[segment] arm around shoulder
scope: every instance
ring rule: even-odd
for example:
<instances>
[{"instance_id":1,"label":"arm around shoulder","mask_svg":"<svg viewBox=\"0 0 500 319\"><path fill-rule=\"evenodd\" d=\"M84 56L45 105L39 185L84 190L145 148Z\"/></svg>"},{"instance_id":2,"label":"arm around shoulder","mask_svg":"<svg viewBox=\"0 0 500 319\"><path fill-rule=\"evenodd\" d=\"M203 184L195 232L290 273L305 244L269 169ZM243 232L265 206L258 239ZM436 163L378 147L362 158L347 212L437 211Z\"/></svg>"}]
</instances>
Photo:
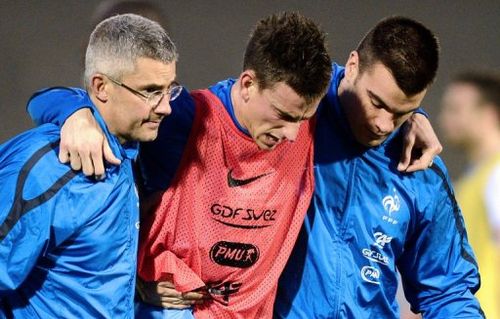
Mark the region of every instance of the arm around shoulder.
<instances>
[{"instance_id":1,"label":"arm around shoulder","mask_svg":"<svg viewBox=\"0 0 500 319\"><path fill-rule=\"evenodd\" d=\"M76 111L82 108L93 108L93 104L86 91L78 88L56 87L51 87L35 92L30 98L27 105L27 111L34 122L38 125L49 123L53 123L61 127L65 120L69 117Z\"/></svg>"},{"instance_id":2,"label":"arm around shoulder","mask_svg":"<svg viewBox=\"0 0 500 319\"><path fill-rule=\"evenodd\" d=\"M407 248L399 260L398 267L401 273L405 294L413 309L422 313L423 318L484 318L483 314L478 301L474 295L479 288L479 274L478 267L465 233L465 228L459 207L456 202L451 184L444 165L440 159L436 159L436 163L427 171L419 173L416 189L417 197L414 227L410 231L406 244Z\"/></svg>"}]
</instances>

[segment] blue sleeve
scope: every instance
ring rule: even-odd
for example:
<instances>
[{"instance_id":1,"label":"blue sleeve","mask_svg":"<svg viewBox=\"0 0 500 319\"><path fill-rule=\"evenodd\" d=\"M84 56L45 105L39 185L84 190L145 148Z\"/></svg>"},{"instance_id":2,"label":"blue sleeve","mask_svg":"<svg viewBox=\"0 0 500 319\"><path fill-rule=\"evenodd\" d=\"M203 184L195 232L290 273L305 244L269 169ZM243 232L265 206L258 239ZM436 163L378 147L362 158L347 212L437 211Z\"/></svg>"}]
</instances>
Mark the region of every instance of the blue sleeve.
<instances>
[{"instance_id":1,"label":"blue sleeve","mask_svg":"<svg viewBox=\"0 0 500 319\"><path fill-rule=\"evenodd\" d=\"M171 103L172 111L170 115L163 119L160 125L157 138L152 142L142 143L140 148L139 161L144 188L143 190L146 196L158 191L162 191L167 188L174 177L181 160L194 120L195 106L194 101L187 89L183 89L181 95Z\"/></svg>"},{"instance_id":2,"label":"blue sleeve","mask_svg":"<svg viewBox=\"0 0 500 319\"><path fill-rule=\"evenodd\" d=\"M398 267L401 273L405 295L414 311L421 312L424 318L484 318L480 305L474 295L479 288L479 275L477 263L467 239L462 215L455 199L448 175L442 161L437 157L435 163L430 169L416 174L424 179L421 184L419 200L416 204L418 217L413 230L409 236L405 246L405 251L398 262Z\"/></svg>"},{"instance_id":3,"label":"blue sleeve","mask_svg":"<svg viewBox=\"0 0 500 319\"><path fill-rule=\"evenodd\" d=\"M86 91L78 88L54 87L38 91L32 95L27 104L27 111L37 126L46 123L52 123L61 126L67 118L76 111L82 108L94 108L89 96Z\"/></svg>"},{"instance_id":4,"label":"blue sleeve","mask_svg":"<svg viewBox=\"0 0 500 319\"><path fill-rule=\"evenodd\" d=\"M50 152L52 143L57 144L58 130L54 125L38 128L24 133L12 139L0 146L0 182L2 189L0 204L0 296L8 291L16 289L26 278L37 261L38 257L43 254L49 243L50 234L53 211L44 210L43 202L50 194L39 189L46 183L41 181L52 182L52 180L47 173L46 166L35 165L44 155ZM49 139L39 139L42 131L46 133L52 132L53 142L49 142ZM67 171L72 171L66 167L58 166ZM58 161L55 153L52 160Z\"/></svg>"},{"instance_id":5,"label":"blue sleeve","mask_svg":"<svg viewBox=\"0 0 500 319\"><path fill-rule=\"evenodd\" d=\"M421 107L420 107L413 112L419 114L426 116L424 117L429 118L429 116L427 112Z\"/></svg>"}]
</instances>

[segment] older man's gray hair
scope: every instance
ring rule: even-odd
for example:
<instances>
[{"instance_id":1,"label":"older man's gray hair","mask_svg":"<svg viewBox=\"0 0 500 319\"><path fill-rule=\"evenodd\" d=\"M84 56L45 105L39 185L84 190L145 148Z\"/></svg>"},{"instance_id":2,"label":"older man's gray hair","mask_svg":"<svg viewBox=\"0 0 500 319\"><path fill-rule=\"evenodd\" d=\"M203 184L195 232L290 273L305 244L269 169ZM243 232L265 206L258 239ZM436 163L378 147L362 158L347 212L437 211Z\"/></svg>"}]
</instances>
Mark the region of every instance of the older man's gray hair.
<instances>
[{"instance_id":1,"label":"older man's gray hair","mask_svg":"<svg viewBox=\"0 0 500 319\"><path fill-rule=\"evenodd\" d=\"M165 30L156 22L134 14L125 14L123 15L117 15L104 20L96 26L90 37L89 43L86 51L84 81L87 88L89 87L92 76L96 73L102 73L113 77L119 79L125 74L134 71L136 62L138 58L150 58L167 64L176 61L178 56L177 49Z\"/></svg>"}]
</instances>

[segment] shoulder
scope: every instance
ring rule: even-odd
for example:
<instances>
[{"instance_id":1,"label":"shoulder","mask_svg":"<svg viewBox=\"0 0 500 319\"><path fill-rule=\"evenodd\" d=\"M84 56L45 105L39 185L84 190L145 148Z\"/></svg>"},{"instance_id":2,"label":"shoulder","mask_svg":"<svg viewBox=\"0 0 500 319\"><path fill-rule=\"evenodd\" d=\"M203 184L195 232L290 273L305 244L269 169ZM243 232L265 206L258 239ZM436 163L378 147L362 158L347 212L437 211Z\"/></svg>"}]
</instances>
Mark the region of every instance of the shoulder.
<instances>
[{"instance_id":1,"label":"shoulder","mask_svg":"<svg viewBox=\"0 0 500 319\"><path fill-rule=\"evenodd\" d=\"M13 161L19 164L37 152L44 152L40 149L48 150L57 148L60 136L60 131L59 127L53 124L45 124L24 132L10 139L0 146L0 161L4 165L9 162Z\"/></svg>"},{"instance_id":2,"label":"shoulder","mask_svg":"<svg viewBox=\"0 0 500 319\"><path fill-rule=\"evenodd\" d=\"M409 180L417 192L422 193L428 193L432 194L439 190L447 191L446 189L451 187L451 182L447 168L442 159L438 156L436 156L433 161L432 166L423 170L418 171L411 173L401 173L404 177Z\"/></svg>"},{"instance_id":3,"label":"shoulder","mask_svg":"<svg viewBox=\"0 0 500 319\"><path fill-rule=\"evenodd\" d=\"M446 166L441 158L437 156L434 160L432 166L424 170L415 172L409 175L413 186L414 191L417 196L417 205L420 211L424 211L430 214L436 211L453 211L457 209L457 203L455 197L455 192Z\"/></svg>"},{"instance_id":4,"label":"shoulder","mask_svg":"<svg viewBox=\"0 0 500 319\"><path fill-rule=\"evenodd\" d=\"M0 179L4 182L11 180L16 182L23 191L23 195L27 198L35 197L44 192L54 187L61 189L71 184L77 183L81 185L95 185L93 184L106 185L113 180L108 178L105 182L96 183L90 178L85 177L82 172L76 172L72 171L68 164L64 164L59 161L58 155L59 151L60 131L58 126L51 124L46 124L27 131L9 140L0 146Z\"/></svg>"}]
</instances>

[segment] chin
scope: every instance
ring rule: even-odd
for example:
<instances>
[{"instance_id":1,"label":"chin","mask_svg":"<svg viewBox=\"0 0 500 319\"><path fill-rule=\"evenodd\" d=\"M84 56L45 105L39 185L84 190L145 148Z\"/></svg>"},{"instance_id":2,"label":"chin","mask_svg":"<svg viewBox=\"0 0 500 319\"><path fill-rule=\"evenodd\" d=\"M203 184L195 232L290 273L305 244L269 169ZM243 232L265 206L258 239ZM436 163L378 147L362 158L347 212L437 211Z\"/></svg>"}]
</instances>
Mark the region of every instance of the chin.
<instances>
[{"instance_id":1,"label":"chin","mask_svg":"<svg viewBox=\"0 0 500 319\"><path fill-rule=\"evenodd\" d=\"M381 139L371 140L367 139L369 140L359 140L357 141L365 146L370 147L375 147L381 145L385 140L386 139Z\"/></svg>"},{"instance_id":2,"label":"chin","mask_svg":"<svg viewBox=\"0 0 500 319\"><path fill-rule=\"evenodd\" d=\"M275 148L275 146L268 146L264 144L257 144L257 146L258 146L260 150L267 150L267 151L271 150Z\"/></svg>"},{"instance_id":3,"label":"chin","mask_svg":"<svg viewBox=\"0 0 500 319\"><path fill-rule=\"evenodd\" d=\"M277 144L270 146L264 143L263 143L256 141L256 143L260 150L265 150L269 151L275 149L278 144Z\"/></svg>"},{"instance_id":4,"label":"chin","mask_svg":"<svg viewBox=\"0 0 500 319\"><path fill-rule=\"evenodd\" d=\"M137 141L142 142L149 142L154 141L157 137L157 132L151 133L153 132L149 132L149 133L142 134L136 138Z\"/></svg>"}]
</instances>

